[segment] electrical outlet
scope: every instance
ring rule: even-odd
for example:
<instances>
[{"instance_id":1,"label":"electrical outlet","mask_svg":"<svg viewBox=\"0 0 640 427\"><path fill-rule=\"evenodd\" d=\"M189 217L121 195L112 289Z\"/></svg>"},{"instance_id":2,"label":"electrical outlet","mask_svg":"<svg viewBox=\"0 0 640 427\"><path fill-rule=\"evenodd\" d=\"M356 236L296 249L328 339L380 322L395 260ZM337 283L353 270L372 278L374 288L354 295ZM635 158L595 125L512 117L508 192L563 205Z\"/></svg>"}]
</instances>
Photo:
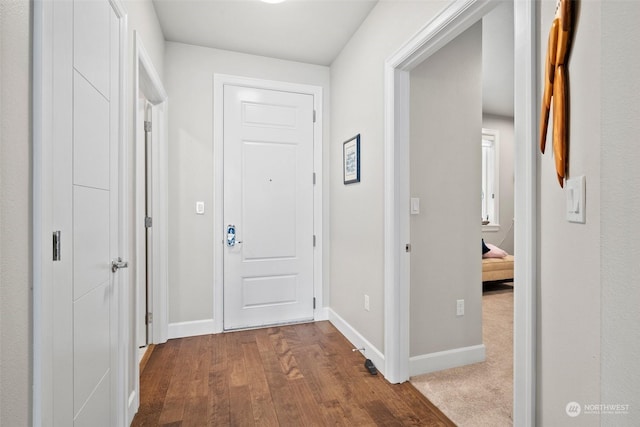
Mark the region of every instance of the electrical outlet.
<instances>
[{"instance_id":1,"label":"electrical outlet","mask_svg":"<svg viewBox=\"0 0 640 427\"><path fill-rule=\"evenodd\" d=\"M463 316L464 314L464 299L459 299L461 300L457 300L457 304L456 309L457 307L456 314L458 316Z\"/></svg>"},{"instance_id":2,"label":"electrical outlet","mask_svg":"<svg viewBox=\"0 0 640 427\"><path fill-rule=\"evenodd\" d=\"M370 311L370 305L369 296L365 294L364 297L364 308L366 311Z\"/></svg>"}]
</instances>

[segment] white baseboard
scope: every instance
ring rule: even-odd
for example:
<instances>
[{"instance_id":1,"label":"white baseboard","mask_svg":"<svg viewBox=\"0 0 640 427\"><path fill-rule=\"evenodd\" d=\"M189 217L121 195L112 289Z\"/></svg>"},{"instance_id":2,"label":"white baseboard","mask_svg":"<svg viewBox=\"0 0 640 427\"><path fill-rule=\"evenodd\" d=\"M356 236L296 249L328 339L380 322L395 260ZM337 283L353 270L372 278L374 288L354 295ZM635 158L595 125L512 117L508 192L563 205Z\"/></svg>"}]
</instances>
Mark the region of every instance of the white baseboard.
<instances>
[{"instance_id":1,"label":"white baseboard","mask_svg":"<svg viewBox=\"0 0 640 427\"><path fill-rule=\"evenodd\" d=\"M364 356L372 361L380 373L384 375L385 362L384 355L366 339L354 328L330 308L327 308L328 316L328 320L350 341L354 348L365 348Z\"/></svg>"},{"instance_id":2,"label":"white baseboard","mask_svg":"<svg viewBox=\"0 0 640 427\"><path fill-rule=\"evenodd\" d=\"M138 410L139 402L137 398L137 394L135 390L133 391L132 391L128 399L127 414L127 425L131 425L132 422L134 417Z\"/></svg>"},{"instance_id":3,"label":"white baseboard","mask_svg":"<svg viewBox=\"0 0 640 427\"><path fill-rule=\"evenodd\" d=\"M168 325L168 339L180 338L203 335L223 333L224 331L221 318L219 319L217 324L215 319L206 319L206 320L183 322L173 323ZM322 307L315 310L314 315L314 321L320 321L329 320L328 312L326 307Z\"/></svg>"},{"instance_id":4,"label":"white baseboard","mask_svg":"<svg viewBox=\"0 0 640 427\"><path fill-rule=\"evenodd\" d=\"M481 362L485 361L485 347L482 343L481 345L472 346L439 352L416 356L410 358L409 375L414 376L423 374Z\"/></svg>"},{"instance_id":5,"label":"white baseboard","mask_svg":"<svg viewBox=\"0 0 640 427\"><path fill-rule=\"evenodd\" d=\"M321 307L317 309L316 308L314 315L314 321L324 321L329 320L329 315L328 310L330 310L326 307Z\"/></svg>"},{"instance_id":6,"label":"white baseboard","mask_svg":"<svg viewBox=\"0 0 640 427\"><path fill-rule=\"evenodd\" d=\"M205 335L214 333L214 319L208 319L204 320L173 323L170 323L168 327L168 339L180 338L194 336Z\"/></svg>"}]
</instances>

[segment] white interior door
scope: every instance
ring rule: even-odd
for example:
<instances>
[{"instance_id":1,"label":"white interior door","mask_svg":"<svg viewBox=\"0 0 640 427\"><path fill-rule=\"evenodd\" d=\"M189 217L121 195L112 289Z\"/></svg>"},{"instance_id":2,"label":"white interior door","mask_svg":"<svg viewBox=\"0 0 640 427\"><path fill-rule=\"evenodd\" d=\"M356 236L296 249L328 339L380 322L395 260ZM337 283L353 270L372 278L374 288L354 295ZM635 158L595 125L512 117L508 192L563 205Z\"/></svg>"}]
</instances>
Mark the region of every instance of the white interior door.
<instances>
[{"instance_id":1,"label":"white interior door","mask_svg":"<svg viewBox=\"0 0 640 427\"><path fill-rule=\"evenodd\" d=\"M112 260L118 258L119 240L118 146L120 135L120 36L119 19L108 0L53 2L54 47L53 100L53 229L60 232L60 259L53 262L53 375L52 406L55 426L117 426L118 364L118 271L112 272Z\"/></svg>"},{"instance_id":2,"label":"white interior door","mask_svg":"<svg viewBox=\"0 0 640 427\"><path fill-rule=\"evenodd\" d=\"M313 95L226 85L224 89L224 225L233 227L233 236L224 239L224 329L229 330L313 319Z\"/></svg>"}]
</instances>

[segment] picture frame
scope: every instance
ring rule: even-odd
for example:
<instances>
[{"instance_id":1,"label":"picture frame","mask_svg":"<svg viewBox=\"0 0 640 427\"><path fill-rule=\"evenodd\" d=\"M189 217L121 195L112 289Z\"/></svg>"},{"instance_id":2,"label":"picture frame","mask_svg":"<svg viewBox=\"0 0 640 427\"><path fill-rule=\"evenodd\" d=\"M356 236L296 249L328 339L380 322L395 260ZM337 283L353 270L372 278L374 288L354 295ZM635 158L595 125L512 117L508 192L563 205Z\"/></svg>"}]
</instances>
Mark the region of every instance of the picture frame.
<instances>
[{"instance_id":1,"label":"picture frame","mask_svg":"<svg viewBox=\"0 0 640 427\"><path fill-rule=\"evenodd\" d=\"M343 179L344 185L346 185L360 182L360 133L343 143Z\"/></svg>"}]
</instances>

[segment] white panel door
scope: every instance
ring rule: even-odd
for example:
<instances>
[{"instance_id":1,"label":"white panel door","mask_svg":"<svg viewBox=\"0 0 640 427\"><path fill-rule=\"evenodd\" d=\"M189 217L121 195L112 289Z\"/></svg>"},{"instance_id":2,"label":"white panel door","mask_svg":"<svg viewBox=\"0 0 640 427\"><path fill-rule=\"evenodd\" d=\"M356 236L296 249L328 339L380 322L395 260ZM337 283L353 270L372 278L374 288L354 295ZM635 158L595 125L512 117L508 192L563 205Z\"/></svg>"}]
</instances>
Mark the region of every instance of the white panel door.
<instances>
[{"instance_id":1,"label":"white panel door","mask_svg":"<svg viewBox=\"0 0 640 427\"><path fill-rule=\"evenodd\" d=\"M224 213L225 235L227 226L233 226L235 233L235 244L225 239L224 272L224 330L253 327L313 319L313 95L225 85L224 90Z\"/></svg>"},{"instance_id":2,"label":"white panel door","mask_svg":"<svg viewBox=\"0 0 640 427\"><path fill-rule=\"evenodd\" d=\"M53 1L54 43L53 116L54 120L53 151L53 226L61 235L61 260L53 262L53 286L54 290L53 313L53 426L118 426L117 397L118 290L116 286L119 273L112 273L111 261L118 257L119 211L118 176L118 146L120 135L120 51L120 22L108 0Z\"/></svg>"}]
</instances>

